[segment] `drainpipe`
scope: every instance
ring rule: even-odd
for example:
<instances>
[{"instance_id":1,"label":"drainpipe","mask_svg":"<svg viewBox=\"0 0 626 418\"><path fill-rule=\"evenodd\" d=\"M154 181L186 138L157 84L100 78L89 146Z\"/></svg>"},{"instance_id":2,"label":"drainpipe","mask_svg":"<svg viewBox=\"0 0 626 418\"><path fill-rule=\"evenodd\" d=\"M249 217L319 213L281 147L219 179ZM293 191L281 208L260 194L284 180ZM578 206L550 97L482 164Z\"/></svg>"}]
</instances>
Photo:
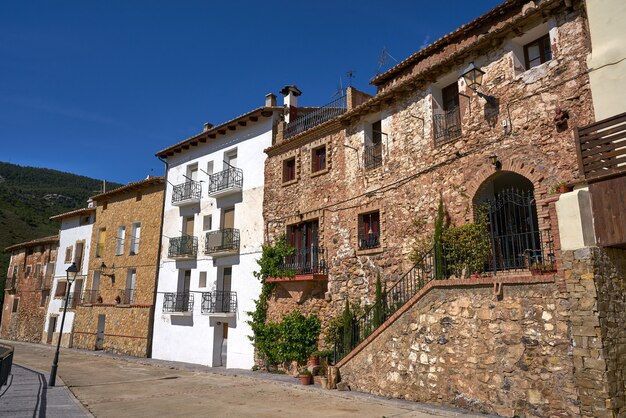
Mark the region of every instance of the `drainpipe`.
<instances>
[{"instance_id":1,"label":"drainpipe","mask_svg":"<svg viewBox=\"0 0 626 418\"><path fill-rule=\"evenodd\" d=\"M153 342L154 327L156 311L156 304L158 284L159 282L160 266L162 247L163 232L164 218L163 220L168 180L168 175L169 167L167 161L157 156L158 159L165 164L165 187L162 204L160 229L159 234L159 240L157 258L155 284L153 295L152 313L151 313L149 321L149 333L148 337L149 343L146 355L147 358L151 358L154 341Z\"/></svg>"}]
</instances>

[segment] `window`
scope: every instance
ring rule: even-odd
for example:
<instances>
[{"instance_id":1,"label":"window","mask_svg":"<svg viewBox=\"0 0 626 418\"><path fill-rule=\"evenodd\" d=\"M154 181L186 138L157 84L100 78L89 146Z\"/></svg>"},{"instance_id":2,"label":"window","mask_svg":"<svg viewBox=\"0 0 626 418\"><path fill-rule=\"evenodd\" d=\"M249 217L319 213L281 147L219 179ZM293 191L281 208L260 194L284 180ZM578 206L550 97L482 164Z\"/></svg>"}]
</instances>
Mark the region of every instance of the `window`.
<instances>
[{"instance_id":1,"label":"window","mask_svg":"<svg viewBox=\"0 0 626 418\"><path fill-rule=\"evenodd\" d=\"M40 265L39 263L35 265L35 277L39 277L41 273L41 263Z\"/></svg>"},{"instance_id":2,"label":"window","mask_svg":"<svg viewBox=\"0 0 626 418\"><path fill-rule=\"evenodd\" d=\"M98 238L96 250L96 258L99 258L103 256L104 246L106 238L106 228L100 228L98 232Z\"/></svg>"},{"instance_id":3,"label":"window","mask_svg":"<svg viewBox=\"0 0 626 418\"><path fill-rule=\"evenodd\" d=\"M83 257L84 243L85 242L76 242L75 247L76 249L74 257L74 262L79 270L82 268Z\"/></svg>"},{"instance_id":4,"label":"window","mask_svg":"<svg viewBox=\"0 0 626 418\"><path fill-rule=\"evenodd\" d=\"M207 284L207 272L200 272L199 277L199 287L202 288L206 288Z\"/></svg>"},{"instance_id":5,"label":"window","mask_svg":"<svg viewBox=\"0 0 626 418\"><path fill-rule=\"evenodd\" d=\"M377 120L367 127L364 152L364 166L366 170L373 169L382 166L382 125L381 120Z\"/></svg>"},{"instance_id":6,"label":"window","mask_svg":"<svg viewBox=\"0 0 626 418\"><path fill-rule=\"evenodd\" d=\"M122 303L128 305L132 304L134 300L134 290L136 278L136 269L128 269L127 272L126 287Z\"/></svg>"},{"instance_id":7,"label":"window","mask_svg":"<svg viewBox=\"0 0 626 418\"><path fill-rule=\"evenodd\" d=\"M551 45L549 35L545 35L525 45L524 46L524 50L525 66L527 70L540 65L541 64L552 59Z\"/></svg>"},{"instance_id":8,"label":"window","mask_svg":"<svg viewBox=\"0 0 626 418\"><path fill-rule=\"evenodd\" d=\"M121 255L124 253L125 235L125 226L122 225L118 227L117 236L116 251L116 255Z\"/></svg>"},{"instance_id":9,"label":"window","mask_svg":"<svg viewBox=\"0 0 626 418\"><path fill-rule=\"evenodd\" d=\"M197 163L187 166L187 171L186 180L189 181L197 181L198 173L198 167Z\"/></svg>"},{"instance_id":10,"label":"window","mask_svg":"<svg viewBox=\"0 0 626 418\"><path fill-rule=\"evenodd\" d=\"M283 161L283 183L291 182L296 180L296 161L295 157L293 157Z\"/></svg>"},{"instance_id":11,"label":"window","mask_svg":"<svg viewBox=\"0 0 626 418\"><path fill-rule=\"evenodd\" d=\"M18 273L18 267L16 266L13 267L13 272L12 277L15 278L17 277Z\"/></svg>"},{"instance_id":12,"label":"window","mask_svg":"<svg viewBox=\"0 0 626 418\"><path fill-rule=\"evenodd\" d=\"M454 82L442 88L441 90L433 89L433 106L435 110L438 106L439 110L433 112L433 132L435 145L440 145L451 141L458 137L462 134L459 99L458 81Z\"/></svg>"},{"instance_id":13,"label":"window","mask_svg":"<svg viewBox=\"0 0 626 418\"><path fill-rule=\"evenodd\" d=\"M74 247L70 246L66 248L65 257L65 263L68 264L72 262L72 258L73 248Z\"/></svg>"},{"instance_id":14,"label":"window","mask_svg":"<svg viewBox=\"0 0 626 418\"><path fill-rule=\"evenodd\" d=\"M56 286L55 293L55 298L61 298L65 296L67 282L65 281L58 281Z\"/></svg>"},{"instance_id":15,"label":"window","mask_svg":"<svg viewBox=\"0 0 626 418\"><path fill-rule=\"evenodd\" d=\"M321 171L326 169L326 145L325 145L312 149L312 169L311 167L312 172L316 172Z\"/></svg>"},{"instance_id":16,"label":"window","mask_svg":"<svg viewBox=\"0 0 626 418\"><path fill-rule=\"evenodd\" d=\"M213 161L209 161L207 164L207 171L206 171L208 175L212 175L214 170L214 163Z\"/></svg>"},{"instance_id":17,"label":"window","mask_svg":"<svg viewBox=\"0 0 626 418\"><path fill-rule=\"evenodd\" d=\"M359 215L358 236L358 248L361 250L365 250L380 247L380 218L379 211L378 211L368 213Z\"/></svg>"},{"instance_id":18,"label":"window","mask_svg":"<svg viewBox=\"0 0 626 418\"><path fill-rule=\"evenodd\" d=\"M203 231L210 231L212 228L212 215L205 215L203 218Z\"/></svg>"},{"instance_id":19,"label":"window","mask_svg":"<svg viewBox=\"0 0 626 418\"><path fill-rule=\"evenodd\" d=\"M140 240L141 226L140 222L136 222L132 224L131 234L130 255L134 255L138 254L139 244Z\"/></svg>"},{"instance_id":20,"label":"window","mask_svg":"<svg viewBox=\"0 0 626 418\"><path fill-rule=\"evenodd\" d=\"M84 226L90 224L91 222L91 218L88 214L87 216L81 216L79 219L79 224L80 226Z\"/></svg>"},{"instance_id":21,"label":"window","mask_svg":"<svg viewBox=\"0 0 626 418\"><path fill-rule=\"evenodd\" d=\"M30 265L26 267L25 277L28 278L30 275L32 267Z\"/></svg>"},{"instance_id":22,"label":"window","mask_svg":"<svg viewBox=\"0 0 626 418\"><path fill-rule=\"evenodd\" d=\"M16 313L18 311L19 299L17 297L13 299L12 312L12 313Z\"/></svg>"},{"instance_id":23,"label":"window","mask_svg":"<svg viewBox=\"0 0 626 418\"><path fill-rule=\"evenodd\" d=\"M42 290L41 294L40 307L45 307L46 301L49 296L49 290Z\"/></svg>"}]
</instances>

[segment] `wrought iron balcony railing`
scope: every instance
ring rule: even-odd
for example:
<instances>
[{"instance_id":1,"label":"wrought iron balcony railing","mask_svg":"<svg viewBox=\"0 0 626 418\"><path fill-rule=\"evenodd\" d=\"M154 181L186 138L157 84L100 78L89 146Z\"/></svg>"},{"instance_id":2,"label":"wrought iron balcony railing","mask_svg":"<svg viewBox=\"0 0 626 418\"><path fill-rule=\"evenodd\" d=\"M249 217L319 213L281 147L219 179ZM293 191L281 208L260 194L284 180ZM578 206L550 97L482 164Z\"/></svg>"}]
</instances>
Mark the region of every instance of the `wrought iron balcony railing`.
<instances>
[{"instance_id":1,"label":"wrought iron balcony railing","mask_svg":"<svg viewBox=\"0 0 626 418\"><path fill-rule=\"evenodd\" d=\"M134 302L135 290L136 289L130 288L125 288L127 289L120 290L119 293L119 304L126 305L130 305Z\"/></svg>"},{"instance_id":2,"label":"wrought iron balcony railing","mask_svg":"<svg viewBox=\"0 0 626 418\"><path fill-rule=\"evenodd\" d=\"M364 166L366 170L370 170L378 167L382 165L382 145L381 142L369 145L365 145L364 150Z\"/></svg>"},{"instance_id":3,"label":"wrought iron balcony railing","mask_svg":"<svg viewBox=\"0 0 626 418\"><path fill-rule=\"evenodd\" d=\"M85 305L92 304L101 303L102 300L99 293L99 290L84 290L82 293L80 301L81 305Z\"/></svg>"},{"instance_id":4,"label":"wrought iron balcony railing","mask_svg":"<svg viewBox=\"0 0 626 418\"><path fill-rule=\"evenodd\" d=\"M312 112L297 118L296 120L290 122L286 127L284 137L288 138L308 130L322 123L341 115L347 111L347 96L343 95L337 99L319 108Z\"/></svg>"},{"instance_id":5,"label":"wrought iron balcony railing","mask_svg":"<svg viewBox=\"0 0 626 418\"><path fill-rule=\"evenodd\" d=\"M7 277L6 280L5 285L5 289L8 290L15 290L16 288L17 281L17 277Z\"/></svg>"},{"instance_id":6,"label":"wrought iron balcony railing","mask_svg":"<svg viewBox=\"0 0 626 418\"><path fill-rule=\"evenodd\" d=\"M223 229L207 232L206 237L205 252L208 254L213 254L223 252L238 252L240 244L240 232L238 229L230 228Z\"/></svg>"},{"instance_id":7,"label":"wrought iron balcony railing","mask_svg":"<svg viewBox=\"0 0 626 418\"><path fill-rule=\"evenodd\" d=\"M202 299L201 312L204 314L227 313L236 313L237 309L237 296L236 292L228 291L215 291L211 292L202 293Z\"/></svg>"},{"instance_id":8,"label":"wrought iron balcony railing","mask_svg":"<svg viewBox=\"0 0 626 418\"><path fill-rule=\"evenodd\" d=\"M459 107L455 107L443 113L433 115L433 128L435 145L440 145L453 140L461 135L461 120Z\"/></svg>"},{"instance_id":9,"label":"wrought iron balcony railing","mask_svg":"<svg viewBox=\"0 0 626 418\"><path fill-rule=\"evenodd\" d=\"M235 167L230 167L222 171L209 176L209 195L213 196L231 190L240 190L243 185L243 170Z\"/></svg>"},{"instance_id":10,"label":"wrought iron balcony railing","mask_svg":"<svg viewBox=\"0 0 626 418\"><path fill-rule=\"evenodd\" d=\"M187 181L187 182L173 186L173 190L172 199L172 204L177 205L188 203L192 203L198 201L201 197L201 183L196 181Z\"/></svg>"},{"instance_id":11,"label":"wrought iron balcony railing","mask_svg":"<svg viewBox=\"0 0 626 418\"><path fill-rule=\"evenodd\" d=\"M193 236L184 235L179 237L170 238L169 242L169 246L168 253L169 258L195 258L197 255L198 245L198 241L197 237Z\"/></svg>"},{"instance_id":12,"label":"wrought iron balcony railing","mask_svg":"<svg viewBox=\"0 0 626 418\"><path fill-rule=\"evenodd\" d=\"M62 310L67 304L67 309L75 309L78 301L80 299L80 295L79 294L71 293L68 298L64 297L61 300L61 305L60 309Z\"/></svg>"},{"instance_id":13,"label":"wrought iron balcony railing","mask_svg":"<svg viewBox=\"0 0 626 418\"><path fill-rule=\"evenodd\" d=\"M359 234L358 241L359 245L359 249L363 250L376 248L380 246L380 234L378 231L377 233Z\"/></svg>"},{"instance_id":14,"label":"wrought iron balcony railing","mask_svg":"<svg viewBox=\"0 0 626 418\"><path fill-rule=\"evenodd\" d=\"M184 292L180 293L164 293L163 310L164 313L190 313L193 311L194 297L194 293Z\"/></svg>"},{"instance_id":15,"label":"wrought iron balcony railing","mask_svg":"<svg viewBox=\"0 0 626 418\"><path fill-rule=\"evenodd\" d=\"M283 263L281 265L281 269L285 271L295 271L296 275L305 274L327 274L327 265L324 256L324 247L304 247L306 248L295 249L294 254L290 256L284 257Z\"/></svg>"}]
</instances>

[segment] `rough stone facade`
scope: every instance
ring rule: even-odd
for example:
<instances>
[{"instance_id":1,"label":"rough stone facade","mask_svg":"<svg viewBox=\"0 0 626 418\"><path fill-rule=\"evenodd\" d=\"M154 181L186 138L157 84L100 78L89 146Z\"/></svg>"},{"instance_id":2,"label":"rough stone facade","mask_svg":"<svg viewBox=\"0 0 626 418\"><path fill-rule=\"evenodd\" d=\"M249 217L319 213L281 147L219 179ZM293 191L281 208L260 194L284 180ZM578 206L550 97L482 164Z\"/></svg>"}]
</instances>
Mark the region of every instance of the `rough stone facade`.
<instances>
[{"instance_id":1,"label":"rough stone facade","mask_svg":"<svg viewBox=\"0 0 626 418\"><path fill-rule=\"evenodd\" d=\"M474 198L491 179L508 172L520 174L532 182L537 205L540 230L551 229L548 204L541 204L557 181L572 181L579 178L571 126L587 124L593 117L585 60L590 49L582 4L575 2L573 9L566 9L561 2L547 1L523 10L520 1L518 10L500 18L492 16L477 30L483 34L459 49L453 41L432 48L428 58L416 64L410 76L400 75L379 91L376 96L338 118L342 127L328 133L329 123L278 143L267 151L264 209L269 241L286 232L287 225L317 219L319 226L319 245L323 247L329 268L327 285L323 282L315 286L307 298L292 298L280 283L270 303L268 317L275 320L295 308L320 315L323 323L341 312L346 298L361 306L373 303L377 273L388 286L409 268L408 256L415 240L410 231L414 219L422 219L432 229L440 192L452 224L461 224L472 219ZM486 72L480 91L497 99L495 110L459 80L462 135L444 144L436 144L433 135L433 114L439 105L434 98L437 89L455 80L468 61L475 61ZM550 28L553 59L527 71L520 70L512 44L527 31L536 31L538 27ZM359 214L378 210L380 215L380 246L367 250L358 250L357 230ZM381 120L382 140L382 164L378 168L364 169L364 146L375 120ZM312 174L312 150L325 143L328 171ZM296 156L296 181L283 183L283 161ZM568 110L569 120L565 126L555 127L554 118L557 106ZM499 169L494 168L487 157L497 154Z\"/></svg>"},{"instance_id":2,"label":"rough stone facade","mask_svg":"<svg viewBox=\"0 0 626 418\"><path fill-rule=\"evenodd\" d=\"M456 286L433 288L371 343L340 369L341 378L351 389L423 402L443 403L487 413L509 416L576 416L579 412L570 347L569 302L554 283L540 284L504 284L501 298L496 297L491 286Z\"/></svg>"},{"instance_id":3,"label":"rough stone facade","mask_svg":"<svg viewBox=\"0 0 626 418\"><path fill-rule=\"evenodd\" d=\"M603 417L626 416L626 250L589 247L563 253L563 260L566 271L565 279L571 310L573 357L576 383L579 389L581 412L583 416Z\"/></svg>"},{"instance_id":4,"label":"rough stone facade","mask_svg":"<svg viewBox=\"0 0 626 418\"><path fill-rule=\"evenodd\" d=\"M104 329L99 349L141 357L149 356L159 254L164 187L164 179L156 176L92 198L97 203L96 218L93 229L87 284L80 303L76 307L73 334L73 347L95 350L97 346L99 317L104 315ZM132 253L133 227L135 223L140 223L139 241L136 253ZM131 270L135 270L135 280L131 299L129 295L129 276ZM120 225L125 227L122 249L118 252L118 238ZM104 245L97 249L102 228L106 231ZM94 287L94 274L99 274L99 285Z\"/></svg>"},{"instance_id":5,"label":"rough stone facade","mask_svg":"<svg viewBox=\"0 0 626 418\"><path fill-rule=\"evenodd\" d=\"M6 248L12 253L5 288L5 295L0 332L0 337L13 340L33 342L39 342L45 318L51 283L57 255L58 237L54 236L32 241Z\"/></svg>"}]
</instances>

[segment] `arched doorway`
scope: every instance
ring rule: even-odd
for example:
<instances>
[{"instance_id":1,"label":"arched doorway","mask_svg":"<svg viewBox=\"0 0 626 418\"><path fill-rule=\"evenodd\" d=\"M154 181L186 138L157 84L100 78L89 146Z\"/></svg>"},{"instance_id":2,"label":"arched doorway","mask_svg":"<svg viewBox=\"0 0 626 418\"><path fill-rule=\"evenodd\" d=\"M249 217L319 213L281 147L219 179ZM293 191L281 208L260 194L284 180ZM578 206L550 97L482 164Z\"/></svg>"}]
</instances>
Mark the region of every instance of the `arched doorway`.
<instances>
[{"instance_id":1,"label":"arched doorway","mask_svg":"<svg viewBox=\"0 0 626 418\"><path fill-rule=\"evenodd\" d=\"M488 219L492 250L492 254L489 269L495 273L505 270L527 270L532 266L544 263L542 252L542 243L538 225L537 211L534 195L534 187L531 181L517 173L504 171L498 173L484 182L478 190L474 199L475 215L483 211Z\"/></svg>"}]
</instances>

